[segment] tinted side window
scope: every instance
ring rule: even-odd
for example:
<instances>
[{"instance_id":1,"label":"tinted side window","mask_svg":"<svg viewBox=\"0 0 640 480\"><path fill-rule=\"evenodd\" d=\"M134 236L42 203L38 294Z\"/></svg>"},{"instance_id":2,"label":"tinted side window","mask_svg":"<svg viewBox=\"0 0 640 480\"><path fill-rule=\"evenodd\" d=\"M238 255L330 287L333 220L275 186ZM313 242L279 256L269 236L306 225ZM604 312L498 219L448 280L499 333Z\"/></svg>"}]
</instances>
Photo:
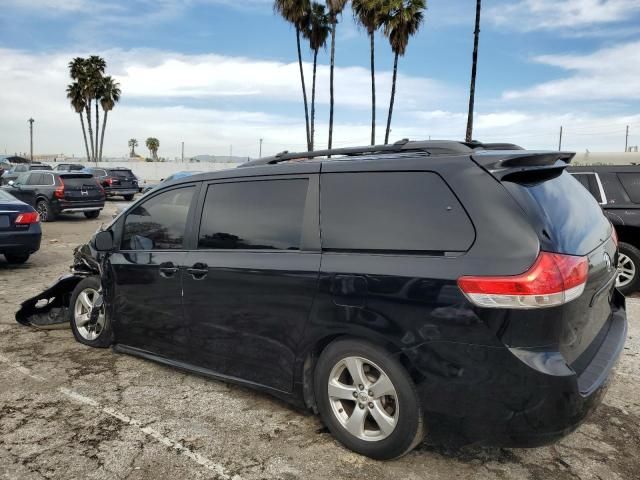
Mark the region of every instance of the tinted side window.
<instances>
[{"instance_id":1,"label":"tinted side window","mask_svg":"<svg viewBox=\"0 0 640 480\"><path fill-rule=\"evenodd\" d=\"M153 250L180 249L184 247L184 239L188 215L194 192L194 187L186 187L165 192L151 198L138 206L128 214L126 218L121 246L122 250Z\"/></svg>"},{"instance_id":2,"label":"tinted side window","mask_svg":"<svg viewBox=\"0 0 640 480\"><path fill-rule=\"evenodd\" d=\"M202 215L198 247L206 249L266 249L299 250L301 241L303 220L308 184L307 179L294 179L290 180L274 180L242 182L210 185L208 189Z\"/></svg>"},{"instance_id":3,"label":"tinted side window","mask_svg":"<svg viewBox=\"0 0 640 480\"><path fill-rule=\"evenodd\" d=\"M573 175L596 199L599 203L604 203L602 198L597 180L596 175L592 173L577 173Z\"/></svg>"},{"instance_id":4,"label":"tinted side window","mask_svg":"<svg viewBox=\"0 0 640 480\"><path fill-rule=\"evenodd\" d=\"M629 196L630 200L634 203L640 203L640 173L619 173L618 176L625 190Z\"/></svg>"},{"instance_id":5,"label":"tinted side window","mask_svg":"<svg viewBox=\"0 0 640 480\"><path fill-rule=\"evenodd\" d=\"M42 174L40 173L31 173L28 179L26 184L29 185L42 185Z\"/></svg>"},{"instance_id":6,"label":"tinted side window","mask_svg":"<svg viewBox=\"0 0 640 480\"><path fill-rule=\"evenodd\" d=\"M474 241L475 233L472 223L456 198L441 177L432 172L372 172L368 173L337 173L323 174L321 178L321 214L322 246L326 250L405 251L439 252L450 251L466 251Z\"/></svg>"}]
</instances>

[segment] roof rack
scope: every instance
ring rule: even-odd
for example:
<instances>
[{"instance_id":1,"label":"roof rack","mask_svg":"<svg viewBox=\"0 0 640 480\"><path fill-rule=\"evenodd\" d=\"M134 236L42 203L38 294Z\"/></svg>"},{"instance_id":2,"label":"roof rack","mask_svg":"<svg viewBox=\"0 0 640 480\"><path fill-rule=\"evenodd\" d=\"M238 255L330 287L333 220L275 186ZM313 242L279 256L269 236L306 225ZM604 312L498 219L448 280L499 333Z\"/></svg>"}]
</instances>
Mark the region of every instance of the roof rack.
<instances>
[{"instance_id":1,"label":"roof rack","mask_svg":"<svg viewBox=\"0 0 640 480\"><path fill-rule=\"evenodd\" d=\"M267 157L250 161L240 165L240 167L244 167L264 165L272 165L284 162L296 160L304 160L320 157L343 156L350 157L374 153L391 153L415 151L424 151L432 155L470 154L474 149L483 148L485 144L478 142L467 143L456 141L439 140L419 141L409 141L409 139L404 139L393 144L387 145L379 145L359 147L354 147L291 153L287 151L282 152L272 157Z\"/></svg>"}]
</instances>

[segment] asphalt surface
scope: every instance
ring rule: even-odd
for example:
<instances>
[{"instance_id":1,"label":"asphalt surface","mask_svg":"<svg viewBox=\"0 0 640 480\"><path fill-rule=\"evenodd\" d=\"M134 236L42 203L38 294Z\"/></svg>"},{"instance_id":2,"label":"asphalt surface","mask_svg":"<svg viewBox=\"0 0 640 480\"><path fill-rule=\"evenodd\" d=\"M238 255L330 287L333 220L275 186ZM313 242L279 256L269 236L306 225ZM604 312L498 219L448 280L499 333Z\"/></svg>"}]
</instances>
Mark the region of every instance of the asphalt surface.
<instances>
[{"instance_id":1,"label":"asphalt surface","mask_svg":"<svg viewBox=\"0 0 640 480\"><path fill-rule=\"evenodd\" d=\"M0 479L80 478L101 479L212 478L260 479L449 479L640 479L640 300L633 299L628 302L630 326L628 342L604 403L578 431L553 446L535 449L493 449L471 448L454 451L423 445L404 458L391 462L377 462L349 452L335 441L317 418L261 393L204 378L133 357L85 347L75 342L67 325L45 330L16 325L13 315L19 303L50 284L70 266L73 247L86 241L102 222L108 222L118 202L111 200L99 220L87 220L79 216L68 216L55 223L45 224L42 248L25 266L9 267L0 256Z\"/></svg>"}]
</instances>

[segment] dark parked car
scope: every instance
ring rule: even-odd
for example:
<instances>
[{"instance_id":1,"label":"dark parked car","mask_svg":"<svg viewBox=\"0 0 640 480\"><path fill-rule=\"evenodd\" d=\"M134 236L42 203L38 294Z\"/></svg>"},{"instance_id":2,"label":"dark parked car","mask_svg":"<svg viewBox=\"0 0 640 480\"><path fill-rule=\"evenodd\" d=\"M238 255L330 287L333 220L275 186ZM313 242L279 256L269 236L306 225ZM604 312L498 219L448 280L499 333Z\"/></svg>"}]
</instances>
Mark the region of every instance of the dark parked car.
<instances>
[{"instance_id":1,"label":"dark parked car","mask_svg":"<svg viewBox=\"0 0 640 480\"><path fill-rule=\"evenodd\" d=\"M8 263L25 263L32 254L39 250L41 239L41 231L38 213L29 205L17 199L0 188L0 254L4 255Z\"/></svg>"},{"instance_id":2,"label":"dark parked car","mask_svg":"<svg viewBox=\"0 0 640 480\"><path fill-rule=\"evenodd\" d=\"M40 215L40 219L44 222L54 221L60 213L83 213L88 218L97 218L104 207L105 197L104 191L91 174L82 172L73 172L65 173L50 171L33 171L20 174L16 179L2 188L10 194L34 207Z\"/></svg>"},{"instance_id":3,"label":"dark parked car","mask_svg":"<svg viewBox=\"0 0 640 480\"><path fill-rule=\"evenodd\" d=\"M587 167L573 167L569 170L596 199L615 228L620 242L619 247L617 287L623 294L627 295L640 290L640 166L591 166Z\"/></svg>"},{"instance_id":4,"label":"dark parked car","mask_svg":"<svg viewBox=\"0 0 640 480\"><path fill-rule=\"evenodd\" d=\"M164 179L161 179L159 183L155 184L146 184L144 188L142 189L142 193L147 193L159 187L167 184L170 182L184 178L204 172L200 171L180 171L171 175Z\"/></svg>"},{"instance_id":5,"label":"dark parked car","mask_svg":"<svg viewBox=\"0 0 640 480\"><path fill-rule=\"evenodd\" d=\"M532 152L476 143L406 141L394 145L287 154L247 163L246 167L185 178L146 194L77 252L74 274L24 304L15 317L24 324L62 316L67 307L75 339L90 346L105 347L259 389L318 412L331 432L349 448L374 458L391 459L407 453L427 435L431 442L457 445L470 443L505 446L535 446L553 442L575 429L601 401L607 381L623 347L627 328L624 297L615 289L617 250L613 229L596 202L565 169L573 154ZM36 304L41 298L57 299L40 308Z\"/></svg>"},{"instance_id":6,"label":"dark parked car","mask_svg":"<svg viewBox=\"0 0 640 480\"><path fill-rule=\"evenodd\" d=\"M85 169L84 165L79 164L59 163L59 165L58 163L54 169L54 170L59 172L68 171L81 171Z\"/></svg>"},{"instance_id":7,"label":"dark parked car","mask_svg":"<svg viewBox=\"0 0 640 480\"><path fill-rule=\"evenodd\" d=\"M131 201L135 194L139 192L138 180L131 170L126 168L112 168L108 169L93 167L85 169L92 173L102 186L107 196L123 196L126 201Z\"/></svg>"},{"instance_id":8,"label":"dark parked car","mask_svg":"<svg viewBox=\"0 0 640 480\"><path fill-rule=\"evenodd\" d=\"M14 181L21 173L23 173L35 170L52 170L52 168L48 165L40 163L26 163L12 166L9 170L5 170L0 179L0 185L7 185L10 181Z\"/></svg>"}]
</instances>

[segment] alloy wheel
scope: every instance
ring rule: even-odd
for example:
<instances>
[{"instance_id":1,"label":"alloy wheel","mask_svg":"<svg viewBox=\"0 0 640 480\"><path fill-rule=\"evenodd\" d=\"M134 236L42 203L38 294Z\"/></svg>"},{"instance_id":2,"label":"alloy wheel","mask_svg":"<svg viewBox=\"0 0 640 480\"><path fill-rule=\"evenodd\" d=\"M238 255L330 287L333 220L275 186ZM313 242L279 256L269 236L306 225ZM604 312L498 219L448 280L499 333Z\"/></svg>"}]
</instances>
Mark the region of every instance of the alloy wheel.
<instances>
[{"instance_id":1,"label":"alloy wheel","mask_svg":"<svg viewBox=\"0 0 640 480\"><path fill-rule=\"evenodd\" d=\"M101 308L96 322L91 322L91 314L99 294L97 291L91 288L86 288L80 292L76 299L74 307L74 320L78 332L85 340L92 341L98 338L102 332L105 322L105 313L104 304Z\"/></svg>"},{"instance_id":2,"label":"alloy wheel","mask_svg":"<svg viewBox=\"0 0 640 480\"><path fill-rule=\"evenodd\" d=\"M635 279L636 275L636 266L630 257L629 257L623 253L619 253L618 266L618 276L616 280L616 287L621 288L625 287L631 283Z\"/></svg>"},{"instance_id":3,"label":"alloy wheel","mask_svg":"<svg viewBox=\"0 0 640 480\"><path fill-rule=\"evenodd\" d=\"M327 390L332 411L339 423L352 435L361 440L368 441L379 441L388 437L394 430L398 422L399 406L398 397L394 386L388 375L378 366L370 360L360 357L346 357L338 362L330 372Z\"/></svg>"},{"instance_id":4,"label":"alloy wheel","mask_svg":"<svg viewBox=\"0 0 640 480\"><path fill-rule=\"evenodd\" d=\"M37 204L36 209L39 215L42 222L46 222L48 219L48 212L47 207L44 202L41 202Z\"/></svg>"}]
</instances>

